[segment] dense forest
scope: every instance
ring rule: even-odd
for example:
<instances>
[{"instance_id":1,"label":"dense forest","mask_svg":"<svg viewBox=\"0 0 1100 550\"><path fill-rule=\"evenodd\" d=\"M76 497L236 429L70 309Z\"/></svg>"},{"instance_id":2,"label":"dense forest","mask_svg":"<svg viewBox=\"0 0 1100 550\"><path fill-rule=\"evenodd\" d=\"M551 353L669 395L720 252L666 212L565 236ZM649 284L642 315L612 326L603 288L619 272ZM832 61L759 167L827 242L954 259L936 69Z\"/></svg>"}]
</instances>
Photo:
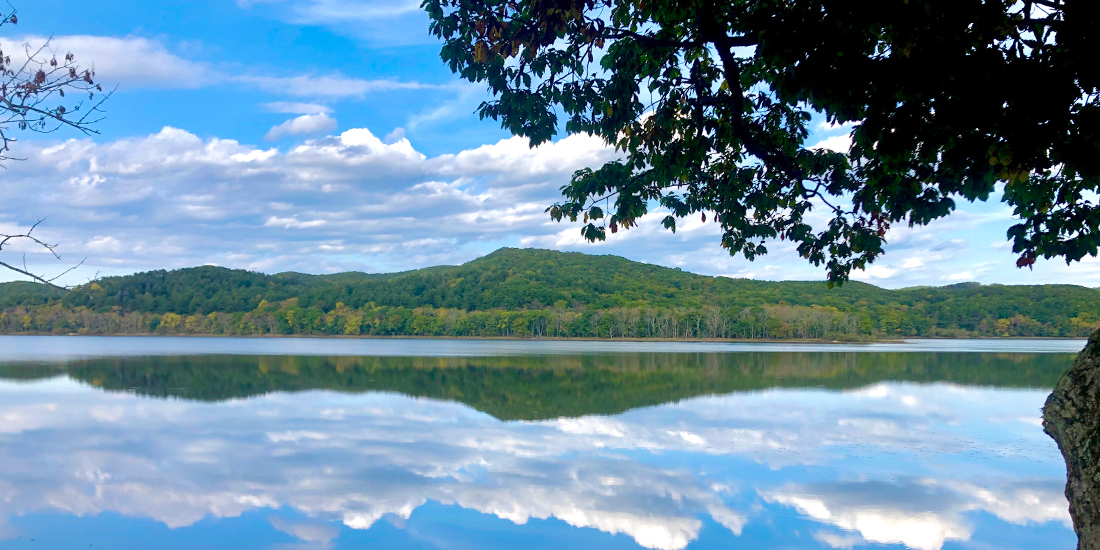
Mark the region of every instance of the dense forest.
<instances>
[{"instance_id":1,"label":"dense forest","mask_svg":"<svg viewBox=\"0 0 1100 550\"><path fill-rule=\"evenodd\" d=\"M157 334L268 334L645 338L840 339L849 340L889 337L959 337L992 336L1084 337L1100 326L1100 290L1070 285L1005 286L970 283L889 290L854 281L830 290L823 282L773 282L703 276L614 257L531 249L504 249L459 266L441 266L400 273L311 275L290 272L272 275L208 266L104 278L64 293L29 283L0 283L0 333Z\"/></svg>"}]
</instances>

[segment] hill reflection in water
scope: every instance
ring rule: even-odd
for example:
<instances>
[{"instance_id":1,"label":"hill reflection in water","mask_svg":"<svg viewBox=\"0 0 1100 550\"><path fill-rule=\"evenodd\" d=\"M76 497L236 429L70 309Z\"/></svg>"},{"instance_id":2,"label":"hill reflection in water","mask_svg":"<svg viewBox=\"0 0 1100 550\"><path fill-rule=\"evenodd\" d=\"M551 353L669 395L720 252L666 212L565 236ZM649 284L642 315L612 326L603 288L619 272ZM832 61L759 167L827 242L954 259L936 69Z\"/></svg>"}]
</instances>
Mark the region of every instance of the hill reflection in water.
<instances>
[{"instance_id":1,"label":"hill reflection in water","mask_svg":"<svg viewBox=\"0 0 1100 550\"><path fill-rule=\"evenodd\" d=\"M818 387L839 390L858 388L882 381L941 382L994 387L1051 388L1072 359L1070 354L962 353L768 353L629 353L573 356L457 357L184 356L132 357L84 360L51 366L20 364L0 365L0 378L31 379L62 374L104 390L204 401L244 398L275 392L292 392L321 389L343 392L391 391L413 396L458 401L503 420L551 418L613 413L697 396L777 388Z\"/></svg>"}]
</instances>

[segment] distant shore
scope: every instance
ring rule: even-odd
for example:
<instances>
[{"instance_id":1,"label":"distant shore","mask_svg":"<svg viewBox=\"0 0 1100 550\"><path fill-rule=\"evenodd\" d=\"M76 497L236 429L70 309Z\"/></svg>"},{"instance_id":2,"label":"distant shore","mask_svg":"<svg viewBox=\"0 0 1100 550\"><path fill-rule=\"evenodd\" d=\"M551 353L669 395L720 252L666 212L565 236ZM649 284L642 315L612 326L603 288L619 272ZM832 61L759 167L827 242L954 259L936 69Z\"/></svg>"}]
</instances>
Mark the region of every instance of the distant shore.
<instances>
[{"instance_id":1,"label":"distant shore","mask_svg":"<svg viewBox=\"0 0 1100 550\"><path fill-rule=\"evenodd\" d=\"M530 337L508 336L453 336L409 335L340 335L318 334L251 334L241 335L180 333L176 334L152 334L148 333L132 334L120 333L106 334L53 333L37 332L21 332L17 333L0 333L0 336L67 336L115 338L122 337L161 338L217 338L250 339L323 339L346 340L391 340L395 339L408 340L543 341L639 342L714 343L839 344L851 345L856 344L900 344L910 340L934 340L955 341L978 340L1042 340L1061 341L1084 340L1080 337L1025 337L1013 336L941 337L917 336L901 338L875 338L839 340L835 339L749 339L727 338L642 338L630 337L612 338L590 337Z\"/></svg>"}]
</instances>

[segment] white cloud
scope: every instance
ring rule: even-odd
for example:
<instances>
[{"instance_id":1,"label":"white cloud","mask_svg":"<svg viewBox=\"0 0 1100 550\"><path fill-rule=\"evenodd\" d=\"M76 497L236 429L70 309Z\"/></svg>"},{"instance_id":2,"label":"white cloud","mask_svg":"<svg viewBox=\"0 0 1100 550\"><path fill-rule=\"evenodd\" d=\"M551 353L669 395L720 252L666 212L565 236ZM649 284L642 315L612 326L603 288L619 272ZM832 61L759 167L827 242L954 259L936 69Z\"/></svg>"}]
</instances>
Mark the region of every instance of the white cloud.
<instances>
[{"instance_id":1,"label":"white cloud","mask_svg":"<svg viewBox=\"0 0 1100 550\"><path fill-rule=\"evenodd\" d=\"M339 98L361 98L370 93L403 90L435 89L440 87L416 82L399 81L391 79L369 80L349 77L338 74L320 75L308 74L307 75L285 76L247 75L232 77L234 81L270 92L289 96L332 99Z\"/></svg>"},{"instance_id":2,"label":"white cloud","mask_svg":"<svg viewBox=\"0 0 1100 550\"><path fill-rule=\"evenodd\" d=\"M314 114L333 114L333 109L324 105L313 103L287 102L272 102L261 105L267 110L271 112L303 115Z\"/></svg>"},{"instance_id":3,"label":"white cloud","mask_svg":"<svg viewBox=\"0 0 1100 550\"><path fill-rule=\"evenodd\" d=\"M267 141L275 141L292 135L313 135L328 132L336 129L337 123L335 119L324 113L303 115L286 121L271 128L263 138Z\"/></svg>"},{"instance_id":4,"label":"white cloud","mask_svg":"<svg viewBox=\"0 0 1100 550\"><path fill-rule=\"evenodd\" d=\"M477 110L477 106L485 99L485 87L474 83L463 82L447 87L455 93L451 98L440 102L433 102L426 105L422 111L409 117L406 126L411 130L426 125L466 115Z\"/></svg>"},{"instance_id":5,"label":"white cloud","mask_svg":"<svg viewBox=\"0 0 1100 550\"><path fill-rule=\"evenodd\" d=\"M363 127L295 144L286 149L264 148L225 139L203 139L185 130L168 127L151 135L97 143L86 139L57 142L29 141L20 146L27 159L7 167L0 191L13 198L0 205L0 221L15 229L26 224L26 212L48 219L40 229L68 257L88 257L87 270L72 273L73 281L83 281L101 267L107 273L209 264L274 271L388 271L467 261L497 247L521 245L614 254L697 272L774 279L821 279L824 270L805 263L790 242L768 242L767 265L732 257L718 246L721 230L711 217L680 220L675 235L660 226L665 211L657 209L639 219L639 226L607 236L608 241L592 244L581 239L578 224L551 222L544 209L561 198L559 189L578 168L599 166L618 155L598 138L577 134L531 149L523 138L509 138L463 151L428 158L397 130L382 139ZM895 227L888 232L887 255L854 278L892 287L941 283L967 272L966 280L1037 282L1100 282L1100 262L1048 267L1041 262L1034 272L1014 270L1014 255L980 243L1001 241L1011 214L997 204L984 210L961 211L923 228ZM310 113L273 128L270 137L329 132L335 121L327 113ZM48 272L61 265L30 250L29 263ZM271 110L315 110L312 104L279 104Z\"/></svg>"},{"instance_id":6,"label":"white cloud","mask_svg":"<svg viewBox=\"0 0 1100 550\"><path fill-rule=\"evenodd\" d=\"M898 269L889 267L884 265L873 265L863 270L853 270L851 277L856 280L877 280L888 279L899 273Z\"/></svg>"},{"instance_id":7,"label":"white cloud","mask_svg":"<svg viewBox=\"0 0 1100 550\"><path fill-rule=\"evenodd\" d=\"M943 279L949 281L957 282L964 281L972 281L974 277L970 271L965 271L956 273L944 276Z\"/></svg>"},{"instance_id":8,"label":"white cloud","mask_svg":"<svg viewBox=\"0 0 1100 550\"><path fill-rule=\"evenodd\" d=\"M415 0L253 0L237 0L237 5L245 9L264 4L290 5L294 20L301 23L329 23L353 21L371 21L381 18L389 18L419 11L420 3Z\"/></svg>"},{"instance_id":9,"label":"white cloud","mask_svg":"<svg viewBox=\"0 0 1100 550\"><path fill-rule=\"evenodd\" d=\"M116 238L109 236L97 236L88 242L86 246L88 250L95 252L119 252L121 249L121 244Z\"/></svg>"},{"instance_id":10,"label":"white cloud","mask_svg":"<svg viewBox=\"0 0 1100 550\"><path fill-rule=\"evenodd\" d=\"M7 55L21 54L27 44L36 49L50 40L46 54L51 52L59 58L72 51L81 66L95 68L97 81L107 90L118 84L122 91L141 88L170 89L195 89L223 83L233 83L278 95L320 99L361 99L369 94L394 91L454 88L450 85L434 85L391 79L365 79L346 76L338 73L320 74L278 75L255 68L225 67L215 64L193 61L171 52L163 43L149 38L84 35L68 35L52 37L28 35L12 39L0 39L0 46ZM270 111L298 114L331 113L331 109L315 103L270 102L263 105Z\"/></svg>"},{"instance_id":11,"label":"white cloud","mask_svg":"<svg viewBox=\"0 0 1100 550\"><path fill-rule=\"evenodd\" d=\"M331 546L329 543L339 536L339 529L330 523L317 521L306 522L294 521L288 521L274 516L269 522L276 530L290 535L302 541L320 544L310 548L327 548Z\"/></svg>"},{"instance_id":12,"label":"white cloud","mask_svg":"<svg viewBox=\"0 0 1100 550\"><path fill-rule=\"evenodd\" d=\"M267 219L264 224L265 227L281 227L289 229L304 229L324 226L328 222L325 220L300 221L295 218L281 218L273 216Z\"/></svg>"},{"instance_id":13,"label":"white cloud","mask_svg":"<svg viewBox=\"0 0 1100 550\"><path fill-rule=\"evenodd\" d=\"M496 145L429 159L414 149L407 139L393 135L385 142L366 129L356 129L295 145L288 150L257 148L231 140L203 139L180 129L167 127L153 135L98 144L88 140L24 144L28 159L9 168L0 190L35 189L3 204L0 220L29 207L50 222L41 229L46 236L60 236L62 253L90 255L89 264L95 266L110 248L112 266L128 260L149 268L214 263L238 267L265 265L267 269L331 270L370 269L369 257L391 262L372 269L418 267L414 262L439 263L467 258L476 252L462 247L480 240L547 231L544 206L556 193L561 180L585 163L603 158L607 148L591 138L575 137L532 150L517 140L504 140ZM334 122L327 114L301 116L272 130L271 137L327 130ZM90 242L83 229L93 219L102 241ZM401 243L411 243L417 253L396 252ZM317 255L339 254L343 259L318 260ZM294 237L269 233L294 228ZM228 225L253 231L224 231ZM339 251L330 247L332 241L342 242Z\"/></svg>"},{"instance_id":14,"label":"white cloud","mask_svg":"<svg viewBox=\"0 0 1100 550\"><path fill-rule=\"evenodd\" d=\"M826 138L810 146L809 149L825 149L843 153L847 153L851 147L852 143L851 137L847 135L840 135Z\"/></svg>"},{"instance_id":15,"label":"white cloud","mask_svg":"<svg viewBox=\"0 0 1100 550\"><path fill-rule=\"evenodd\" d=\"M237 0L238 7L263 13L280 20L300 25L323 25L330 29L372 44L383 44L389 47L412 44L436 44L427 31L428 23L426 13L421 9L419 0Z\"/></svg>"},{"instance_id":16,"label":"white cloud","mask_svg":"<svg viewBox=\"0 0 1100 550\"><path fill-rule=\"evenodd\" d=\"M78 63L83 67L94 67L97 79L107 90L117 84L124 90L136 88L169 88L176 89L199 88L213 83L217 79L207 65L186 60L172 53L162 44L156 41L139 37L118 37L82 35L64 35L51 38L48 50L59 58L70 52L74 54ZM29 44L33 49L47 42L47 36L24 36L14 39L0 39L0 45L6 54L23 53L23 44Z\"/></svg>"},{"instance_id":17,"label":"white cloud","mask_svg":"<svg viewBox=\"0 0 1100 550\"><path fill-rule=\"evenodd\" d=\"M844 549L850 549L856 546L869 543L863 537L857 534L849 534L851 533L840 534L824 531L820 531L814 534L814 539L819 541L833 548Z\"/></svg>"},{"instance_id":18,"label":"white cloud","mask_svg":"<svg viewBox=\"0 0 1100 550\"><path fill-rule=\"evenodd\" d=\"M859 123L858 121L850 121L838 124L827 120L823 120L816 125L816 130L826 132L831 132L839 130L846 130L853 127Z\"/></svg>"},{"instance_id":19,"label":"white cloud","mask_svg":"<svg viewBox=\"0 0 1100 550\"><path fill-rule=\"evenodd\" d=\"M526 182L551 175L570 175L579 167L601 165L617 156L616 152L598 137L584 134L567 136L559 141L532 149L527 138L515 137L501 140L496 143L461 152L456 155L443 155L434 161L440 173L449 176L471 177L496 173L506 175L508 179L504 184Z\"/></svg>"},{"instance_id":20,"label":"white cloud","mask_svg":"<svg viewBox=\"0 0 1100 550\"><path fill-rule=\"evenodd\" d=\"M384 137L383 141L388 144L391 144L406 138L405 137L405 132L404 128L398 127L393 130Z\"/></svg>"}]
</instances>

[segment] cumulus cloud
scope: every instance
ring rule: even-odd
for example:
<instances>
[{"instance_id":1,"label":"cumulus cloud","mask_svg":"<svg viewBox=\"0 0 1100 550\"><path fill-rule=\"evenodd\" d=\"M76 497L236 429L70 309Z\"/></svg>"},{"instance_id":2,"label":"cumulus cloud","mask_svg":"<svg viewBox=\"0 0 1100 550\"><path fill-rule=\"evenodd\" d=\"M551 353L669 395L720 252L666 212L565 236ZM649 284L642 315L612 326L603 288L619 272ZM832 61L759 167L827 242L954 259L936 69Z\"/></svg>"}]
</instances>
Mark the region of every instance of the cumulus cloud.
<instances>
[{"instance_id":1,"label":"cumulus cloud","mask_svg":"<svg viewBox=\"0 0 1100 550\"><path fill-rule=\"evenodd\" d=\"M42 217L48 218L41 234L61 244L62 254L88 258L87 273L73 272L75 282L104 267L110 273L211 264L270 271L388 271L467 261L498 246L517 245L617 254L635 259L710 274L773 279L821 279L823 270L806 264L791 242L768 242L769 254L752 264L719 248L721 229L711 218L681 220L674 235L659 224L665 213L658 208L640 219L638 227L610 235L607 241L593 244L582 239L577 224L551 222L544 209L561 198L559 190L577 169L601 165L619 154L597 137L576 134L532 149L524 138L510 138L450 154L426 157L397 129L381 139L368 129L358 128L298 143L286 149L260 147L227 139L199 137L182 129L167 127L154 134L99 143L87 139L24 142L21 151L28 159L8 167L0 187L11 198L0 207L0 224L16 228ZM896 227L887 232L888 255L852 277L888 286L943 283L950 276L968 271L976 278L1016 276L1042 279L1049 268L1041 262L1034 272L1009 269L1015 260L1009 251L980 246L982 237L1000 243L1012 212L1000 207L974 212L960 211L927 227ZM269 139L330 133L336 121L326 112L305 113L271 129ZM1100 263L1076 265L1059 279L1063 282L1100 280ZM319 103L268 103L265 109L294 113L324 109ZM32 264L46 260L30 251Z\"/></svg>"},{"instance_id":2,"label":"cumulus cloud","mask_svg":"<svg viewBox=\"0 0 1100 550\"><path fill-rule=\"evenodd\" d=\"M500 181L504 185L524 183L549 176L560 176L569 175L579 167L601 165L616 156L613 150L600 138L585 134L578 134L566 137L547 146L531 148L526 138L514 137L452 155L444 155L434 160L440 174L453 177L469 177L499 174L504 177Z\"/></svg>"},{"instance_id":3,"label":"cumulus cloud","mask_svg":"<svg viewBox=\"0 0 1100 550\"><path fill-rule=\"evenodd\" d=\"M328 132L336 129L337 123L335 119L324 113L303 115L286 121L271 128L264 137L265 141L275 141L289 136L300 135L313 135Z\"/></svg>"},{"instance_id":4,"label":"cumulus cloud","mask_svg":"<svg viewBox=\"0 0 1100 550\"><path fill-rule=\"evenodd\" d=\"M186 266L211 262L235 267L322 270L409 268L418 264L469 259L471 251L461 252L462 245L549 230L543 210L571 171L614 154L599 140L576 136L532 150L516 138L457 154L426 158L406 138L392 134L385 142L363 127L298 144L286 150L259 148L230 140L200 138L181 129L167 127L152 135L98 144L90 140L27 143L22 150L29 159L12 166L0 186L16 199L5 202L0 221L18 227L17 213L31 210L53 222L42 230L63 244L62 252L92 254L91 265L109 251L113 260L127 258L144 267ZM336 122L322 113L301 116L272 129L271 138L327 130ZM98 234L91 240L81 229L94 221ZM293 228L295 237L269 233ZM224 231L227 225L252 231ZM341 259L332 258L338 240ZM34 193L15 193L16 189L35 189ZM318 253L332 259L317 261ZM400 256L402 264L387 263Z\"/></svg>"}]
</instances>

